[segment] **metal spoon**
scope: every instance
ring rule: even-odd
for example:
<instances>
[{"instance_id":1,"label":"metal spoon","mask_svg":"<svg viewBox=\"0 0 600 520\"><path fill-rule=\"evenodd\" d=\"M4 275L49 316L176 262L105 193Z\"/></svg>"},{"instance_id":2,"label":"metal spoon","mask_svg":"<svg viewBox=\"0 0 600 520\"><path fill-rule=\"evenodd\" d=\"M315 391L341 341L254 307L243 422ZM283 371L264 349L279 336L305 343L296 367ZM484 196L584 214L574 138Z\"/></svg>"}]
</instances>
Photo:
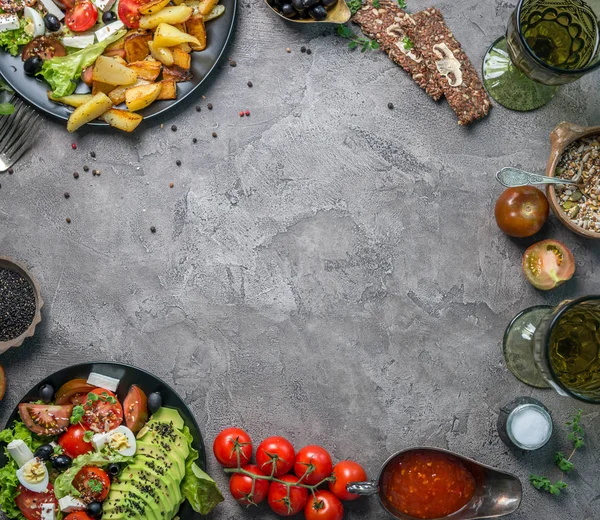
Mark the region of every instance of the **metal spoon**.
<instances>
[{"instance_id":1,"label":"metal spoon","mask_svg":"<svg viewBox=\"0 0 600 520\"><path fill-rule=\"evenodd\" d=\"M566 184L577 185L577 182L570 180L530 173L522 170L510 167L505 167L496 173L496 178L504 187L515 187L529 185L562 184Z\"/></svg>"}]
</instances>

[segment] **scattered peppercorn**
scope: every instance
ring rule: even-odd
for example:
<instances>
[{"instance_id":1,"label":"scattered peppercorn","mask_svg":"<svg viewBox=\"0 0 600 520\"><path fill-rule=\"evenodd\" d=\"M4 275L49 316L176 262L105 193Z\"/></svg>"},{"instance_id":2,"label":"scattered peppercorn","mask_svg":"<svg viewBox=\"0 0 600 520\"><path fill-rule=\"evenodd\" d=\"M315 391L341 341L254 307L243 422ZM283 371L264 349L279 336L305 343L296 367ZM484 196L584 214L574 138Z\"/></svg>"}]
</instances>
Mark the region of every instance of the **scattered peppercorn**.
<instances>
[{"instance_id":1,"label":"scattered peppercorn","mask_svg":"<svg viewBox=\"0 0 600 520\"><path fill-rule=\"evenodd\" d=\"M89 167L86 165L84 165L83 168L84 172L88 172L89 171Z\"/></svg>"},{"instance_id":2,"label":"scattered peppercorn","mask_svg":"<svg viewBox=\"0 0 600 520\"><path fill-rule=\"evenodd\" d=\"M212 133L212 137L215 138L217 137L217 133L213 131Z\"/></svg>"},{"instance_id":3,"label":"scattered peppercorn","mask_svg":"<svg viewBox=\"0 0 600 520\"><path fill-rule=\"evenodd\" d=\"M67 217L66 220L66 221L69 225L71 223L71 219Z\"/></svg>"},{"instance_id":4,"label":"scattered peppercorn","mask_svg":"<svg viewBox=\"0 0 600 520\"><path fill-rule=\"evenodd\" d=\"M197 112L201 112L201 106L197 105L195 108Z\"/></svg>"},{"instance_id":5,"label":"scattered peppercorn","mask_svg":"<svg viewBox=\"0 0 600 520\"><path fill-rule=\"evenodd\" d=\"M156 228L155 226L151 226L150 229L151 232L154 233L156 232Z\"/></svg>"},{"instance_id":6,"label":"scattered peppercorn","mask_svg":"<svg viewBox=\"0 0 600 520\"><path fill-rule=\"evenodd\" d=\"M251 87L252 89L253 85L252 81L248 81L247 85L250 89Z\"/></svg>"},{"instance_id":7,"label":"scattered peppercorn","mask_svg":"<svg viewBox=\"0 0 600 520\"><path fill-rule=\"evenodd\" d=\"M78 172L74 172L73 175L75 179L78 179L79 178L79 174Z\"/></svg>"},{"instance_id":8,"label":"scattered peppercorn","mask_svg":"<svg viewBox=\"0 0 600 520\"><path fill-rule=\"evenodd\" d=\"M208 109L211 110L213 109L213 105L210 103L208 103L207 106Z\"/></svg>"},{"instance_id":9,"label":"scattered peppercorn","mask_svg":"<svg viewBox=\"0 0 600 520\"><path fill-rule=\"evenodd\" d=\"M197 142L197 138L193 138L192 140L193 144L196 144Z\"/></svg>"},{"instance_id":10,"label":"scattered peppercorn","mask_svg":"<svg viewBox=\"0 0 600 520\"><path fill-rule=\"evenodd\" d=\"M250 116L251 115L249 110L246 110L245 113L246 116Z\"/></svg>"},{"instance_id":11,"label":"scattered peppercorn","mask_svg":"<svg viewBox=\"0 0 600 520\"><path fill-rule=\"evenodd\" d=\"M312 53L311 49L307 49L306 52L307 55L311 55Z\"/></svg>"},{"instance_id":12,"label":"scattered peppercorn","mask_svg":"<svg viewBox=\"0 0 600 520\"><path fill-rule=\"evenodd\" d=\"M289 48L286 48L286 52L289 53L291 53L291 48L287 47Z\"/></svg>"},{"instance_id":13,"label":"scattered peppercorn","mask_svg":"<svg viewBox=\"0 0 600 520\"><path fill-rule=\"evenodd\" d=\"M172 181L169 185L170 188L173 188L174 187L174 183Z\"/></svg>"},{"instance_id":14,"label":"scattered peppercorn","mask_svg":"<svg viewBox=\"0 0 600 520\"><path fill-rule=\"evenodd\" d=\"M8 172L11 176L14 172L14 171L12 167L8 169Z\"/></svg>"},{"instance_id":15,"label":"scattered peppercorn","mask_svg":"<svg viewBox=\"0 0 600 520\"><path fill-rule=\"evenodd\" d=\"M389 102L391 103L387 103L389 104L387 105L389 109L393 109L394 107L393 103Z\"/></svg>"},{"instance_id":16,"label":"scattered peppercorn","mask_svg":"<svg viewBox=\"0 0 600 520\"><path fill-rule=\"evenodd\" d=\"M237 65L236 61L232 60L230 62L230 66L232 67L236 67Z\"/></svg>"},{"instance_id":17,"label":"scattered peppercorn","mask_svg":"<svg viewBox=\"0 0 600 520\"><path fill-rule=\"evenodd\" d=\"M176 160L176 164L177 166L181 166L181 160Z\"/></svg>"},{"instance_id":18,"label":"scattered peppercorn","mask_svg":"<svg viewBox=\"0 0 600 520\"><path fill-rule=\"evenodd\" d=\"M64 196L66 199L70 198L70 194L69 192L65 192L64 195Z\"/></svg>"},{"instance_id":19,"label":"scattered peppercorn","mask_svg":"<svg viewBox=\"0 0 600 520\"><path fill-rule=\"evenodd\" d=\"M244 112L243 110L239 112L239 116L242 117L244 117Z\"/></svg>"},{"instance_id":20,"label":"scattered peppercorn","mask_svg":"<svg viewBox=\"0 0 600 520\"><path fill-rule=\"evenodd\" d=\"M177 127L174 123L171 127L171 129L174 133L175 132L177 131Z\"/></svg>"},{"instance_id":21,"label":"scattered peppercorn","mask_svg":"<svg viewBox=\"0 0 600 520\"><path fill-rule=\"evenodd\" d=\"M0 294L2 294L2 298L0 298L0 316L3 318L0 321L0 341L7 341L17 337L27 330L34 318L36 307L35 294L31 283L20 273L11 269L5 268L0 268Z\"/></svg>"},{"instance_id":22,"label":"scattered peppercorn","mask_svg":"<svg viewBox=\"0 0 600 520\"><path fill-rule=\"evenodd\" d=\"M91 150L90 155L92 158L96 158L96 154L93 150L92 152Z\"/></svg>"},{"instance_id":23,"label":"scattered peppercorn","mask_svg":"<svg viewBox=\"0 0 600 520\"><path fill-rule=\"evenodd\" d=\"M306 48L305 46L302 46L300 50L301 50L302 53L305 53L307 49Z\"/></svg>"},{"instance_id":24,"label":"scattered peppercorn","mask_svg":"<svg viewBox=\"0 0 600 520\"><path fill-rule=\"evenodd\" d=\"M72 143L72 145L71 146L73 150L76 150L77 149L77 145L76 143Z\"/></svg>"}]
</instances>

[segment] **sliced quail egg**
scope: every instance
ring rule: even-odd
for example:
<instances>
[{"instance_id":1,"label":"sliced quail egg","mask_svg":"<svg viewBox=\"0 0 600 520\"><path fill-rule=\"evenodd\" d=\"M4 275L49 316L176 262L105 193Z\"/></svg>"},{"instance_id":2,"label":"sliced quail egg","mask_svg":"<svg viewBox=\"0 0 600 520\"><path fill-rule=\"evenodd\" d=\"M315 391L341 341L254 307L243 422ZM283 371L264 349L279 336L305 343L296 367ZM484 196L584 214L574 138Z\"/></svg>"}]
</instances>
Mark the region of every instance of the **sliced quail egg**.
<instances>
[{"instance_id":1,"label":"sliced quail egg","mask_svg":"<svg viewBox=\"0 0 600 520\"><path fill-rule=\"evenodd\" d=\"M20 483L26 488L37 493L42 493L48 488L49 480L49 475L46 466L42 460L38 458L33 458L17 470L17 477Z\"/></svg>"},{"instance_id":2,"label":"sliced quail egg","mask_svg":"<svg viewBox=\"0 0 600 520\"><path fill-rule=\"evenodd\" d=\"M115 429L103 434L97 434L92 437L92 444L98 452L106 447L110 450L118 453L124 456L133 456L136 452L136 441L134 433L128 428L124 426L120 426Z\"/></svg>"}]
</instances>

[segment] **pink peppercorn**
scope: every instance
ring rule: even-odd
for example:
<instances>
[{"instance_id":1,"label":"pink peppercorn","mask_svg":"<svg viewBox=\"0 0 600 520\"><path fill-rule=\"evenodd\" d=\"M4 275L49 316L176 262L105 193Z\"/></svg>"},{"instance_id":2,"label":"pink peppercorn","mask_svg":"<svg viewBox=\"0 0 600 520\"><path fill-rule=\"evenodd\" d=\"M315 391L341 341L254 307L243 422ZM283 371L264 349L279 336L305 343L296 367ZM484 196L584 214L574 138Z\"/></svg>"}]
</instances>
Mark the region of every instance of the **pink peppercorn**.
<instances>
[{"instance_id":1,"label":"pink peppercorn","mask_svg":"<svg viewBox=\"0 0 600 520\"><path fill-rule=\"evenodd\" d=\"M240 117L244 117L244 111L240 111L239 114Z\"/></svg>"},{"instance_id":2,"label":"pink peppercorn","mask_svg":"<svg viewBox=\"0 0 600 520\"><path fill-rule=\"evenodd\" d=\"M250 111L248 110L246 110L245 113L246 116L250 116Z\"/></svg>"},{"instance_id":3,"label":"pink peppercorn","mask_svg":"<svg viewBox=\"0 0 600 520\"><path fill-rule=\"evenodd\" d=\"M73 150L76 150L77 149L77 145L76 143L72 143L72 145L71 146Z\"/></svg>"}]
</instances>

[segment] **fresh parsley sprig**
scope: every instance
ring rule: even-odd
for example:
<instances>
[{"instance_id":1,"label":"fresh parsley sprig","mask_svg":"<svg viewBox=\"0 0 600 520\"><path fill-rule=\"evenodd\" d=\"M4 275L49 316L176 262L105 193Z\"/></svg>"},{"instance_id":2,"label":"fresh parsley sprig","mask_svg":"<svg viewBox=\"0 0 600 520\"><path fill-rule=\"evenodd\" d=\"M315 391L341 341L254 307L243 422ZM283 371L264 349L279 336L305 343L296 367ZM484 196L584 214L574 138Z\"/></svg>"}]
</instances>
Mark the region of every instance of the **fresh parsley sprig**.
<instances>
[{"instance_id":1,"label":"fresh parsley sprig","mask_svg":"<svg viewBox=\"0 0 600 520\"><path fill-rule=\"evenodd\" d=\"M584 446L584 428L580 425L582 410L577 410L570 420L565 423L571 430L568 436L569 441L573 443L573 449L568 457L561 451L556 452L554 458L555 463L562 473L560 480L554 483L547 477L532 474L529 478L530 483L537 489L548 492L553 495L560 495L562 489L569 487L563 480L564 475L574 470L574 465L571 460L577 450Z\"/></svg>"},{"instance_id":2,"label":"fresh parsley sprig","mask_svg":"<svg viewBox=\"0 0 600 520\"><path fill-rule=\"evenodd\" d=\"M336 30L337 34L343 38L350 40L348 44L350 49L354 49L360 47L362 52L369 50L375 50L379 49L380 45L377 41L371 40L365 37L360 37L355 34L351 29L351 28L345 25L338 25Z\"/></svg>"},{"instance_id":3,"label":"fresh parsley sprig","mask_svg":"<svg viewBox=\"0 0 600 520\"><path fill-rule=\"evenodd\" d=\"M402 40L403 45L405 50L410 50L414 48L414 44L411 39L407 36L405 36Z\"/></svg>"},{"instance_id":4,"label":"fresh parsley sprig","mask_svg":"<svg viewBox=\"0 0 600 520\"><path fill-rule=\"evenodd\" d=\"M406 1L404 0L397 0L398 6L402 9L406 9L407 7Z\"/></svg>"},{"instance_id":5,"label":"fresh parsley sprig","mask_svg":"<svg viewBox=\"0 0 600 520\"><path fill-rule=\"evenodd\" d=\"M73 408L73 409L70 421L71 424L78 424L82 419L85 413L85 409L82 405L78 405Z\"/></svg>"}]
</instances>

